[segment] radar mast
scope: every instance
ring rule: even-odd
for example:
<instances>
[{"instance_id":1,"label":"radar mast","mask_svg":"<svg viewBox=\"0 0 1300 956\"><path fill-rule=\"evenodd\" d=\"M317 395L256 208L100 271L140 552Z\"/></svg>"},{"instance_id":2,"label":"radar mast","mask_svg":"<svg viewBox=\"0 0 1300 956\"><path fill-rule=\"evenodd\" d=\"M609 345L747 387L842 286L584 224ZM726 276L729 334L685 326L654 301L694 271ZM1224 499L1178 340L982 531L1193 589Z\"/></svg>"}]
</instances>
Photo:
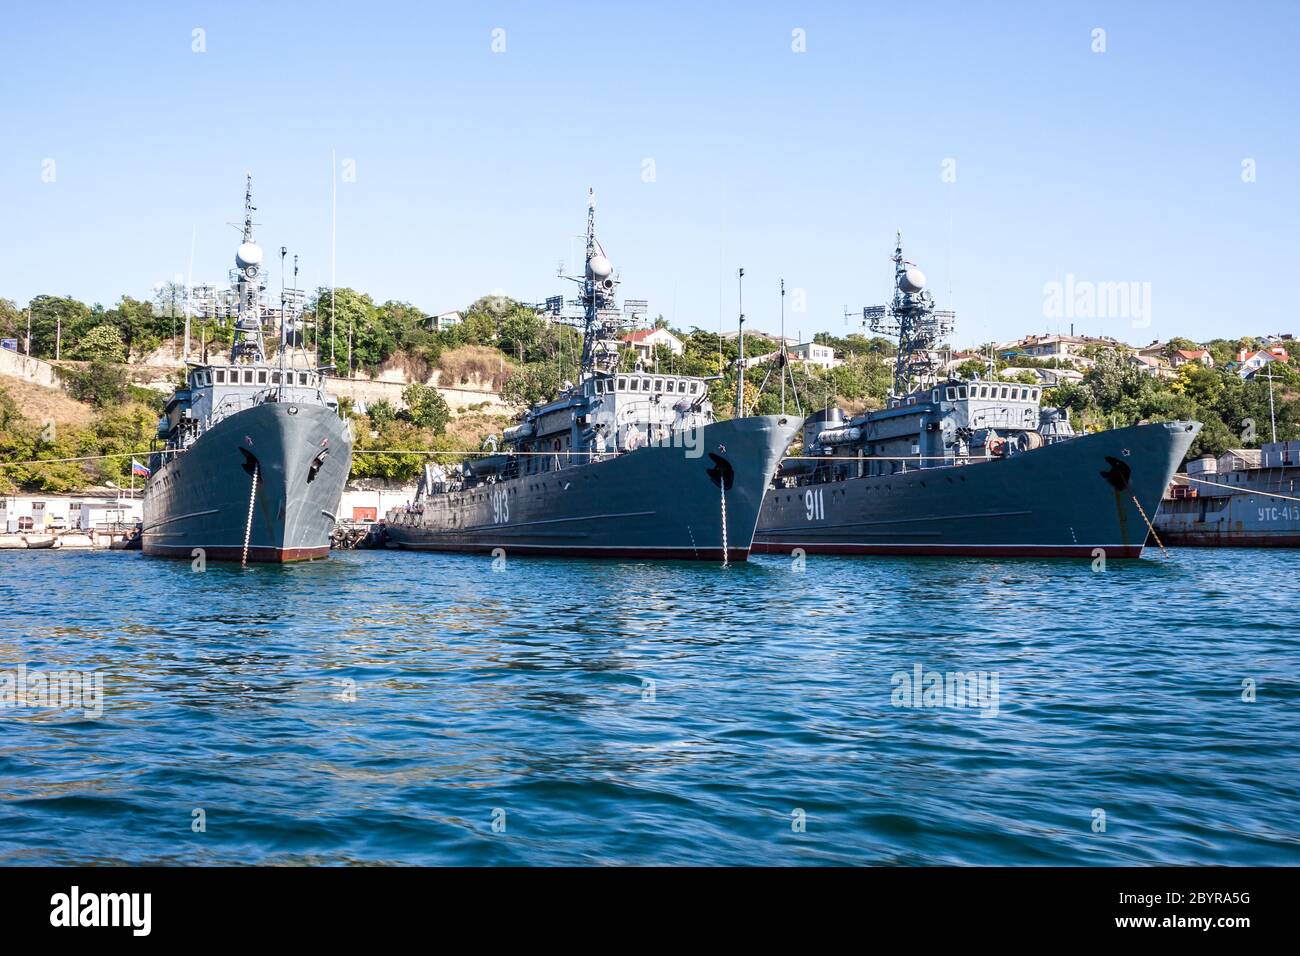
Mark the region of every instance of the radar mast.
<instances>
[{"instance_id":1,"label":"radar mast","mask_svg":"<svg viewBox=\"0 0 1300 956\"><path fill-rule=\"evenodd\" d=\"M895 264L894 295L890 305L870 306L863 309L864 323L875 333L895 336L898 350L894 370L893 393L898 397L906 394L914 387L932 383L936 378L940 362L936 350L942 339L952 332L955 316L953 311L935 309L933 296L925 288L926 278L915 264L903 258L901 230L896 234L896 248L892 259Z\"/></svg>"},{"instance_id":2,"label":"radar mast","mask_svg":"<svg viewBox=\"0 0 1300 956\"><path fill-rule=\"evenodd\" d=\"M236 291L238 315L235 325L231 357L232 364L242 361L257 363L265 359L260 298L264 287L261 274L263 251L254 241L253 228L253 214L256 208L252 203L251 186L251 171L246 176L246 189L241 244L235 256L235 268L232 273L232 283Z\"/></svg>"}]
</instances>

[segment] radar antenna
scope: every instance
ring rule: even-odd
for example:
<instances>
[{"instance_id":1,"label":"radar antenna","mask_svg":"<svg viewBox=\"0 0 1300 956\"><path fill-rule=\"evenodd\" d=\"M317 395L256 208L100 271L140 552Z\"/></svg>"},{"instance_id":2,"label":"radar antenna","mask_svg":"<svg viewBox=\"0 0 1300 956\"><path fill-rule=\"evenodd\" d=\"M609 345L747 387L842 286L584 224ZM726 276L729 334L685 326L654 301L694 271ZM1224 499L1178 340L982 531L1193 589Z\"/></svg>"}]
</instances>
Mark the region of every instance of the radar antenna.
<instances>
[{"instance_id":1,"label":"radar antenna","mask_svg":"<svg viewBox=\"0 0 1300 956\"><path fill-rule=\"evenodd\" d=\"M940 363L936 347L952 331L956 315L952 310L935 310L933 297L925 288L925 276L914 264L903 258L900 230L897 234L895 252L892 258L895 268L893 301L888 305L870 306L863 308L863 321L873 332L896 337L898 352L894 370L893 393L898 396L907 394L915 383L922 386L935 380Z\"/></svg>"},{"instance_id":2,"label":"radar antenna","mask_svg":"<svg viewBox=\"0 0 1300 956\"><path fill-rule=\"evenodd\" d=\"M231 354L232 365L242 360L261 362L265 357L260 299L264 286L261 271L263 252L253 239L253 213L256 208L252 203L251 172L246 174L246 187L242 241L235 258L235 270L231 273L232 284L236 290L238 314Z\"/></svg>"},{"instance_id":3,"label":"radar antenna","mask_svg":"<svg viewBox=\"0 0 1300 956\"><path fill-rule=\"evenodd\" d=\"M619 337L625 321L625 313L617 308L615 291L620 282L614 273L613 267L595 233L594 220L595 206L594 191L589 188L586 237L585 267L583 276L568 276L560 272L560 277L577 283L581 290L578 298L567 303L581 310L581 316L572 316L572 324L582 323L583 337L580 377L586 379L596 374L617 372ZM544 308L555 320L570 321L570 317L562 314L563 297L547 298ZM646 304L638 299L629 303L628 318L643 312Z\"/></svg>"}]
</instances>

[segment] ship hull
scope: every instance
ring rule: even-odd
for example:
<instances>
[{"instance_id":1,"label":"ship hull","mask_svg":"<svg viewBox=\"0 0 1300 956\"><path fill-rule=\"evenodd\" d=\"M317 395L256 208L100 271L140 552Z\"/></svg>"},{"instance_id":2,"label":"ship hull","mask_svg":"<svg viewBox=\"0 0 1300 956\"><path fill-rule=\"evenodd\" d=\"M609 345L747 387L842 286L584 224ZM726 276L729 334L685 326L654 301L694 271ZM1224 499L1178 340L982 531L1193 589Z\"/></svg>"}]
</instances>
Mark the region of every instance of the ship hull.
<instances>
[{"instance_id":1,"label":"ship hull","mask_svg":"<svg viewBox=\"0 0 1300 956\"><path fill-rule=\"evenodd\" d=\"M1195 547L1263 547L1296 548L1300 546L1300 469L1284 468L1260 473L1260 479L1243 481L1241 490L1222 494L1201 494L1196 497L1164 500L1155 524L1162 542L1169 545ZM1215 475L1209 480L1226 484L1227 478Z\"/></svg>"},{"instance_id":2,"label":"ship hull","mask_svg":"<svg viewBox=\"0 0 1300 956\"><path fill-rule=\"evenodd\" d=\"M713 423L701 429L694 453L683 447L646 447L610 459L483 484L467 490L429 495L413 509L393 511L388 517L387 533L390 543L405 549L489 553L499 549L508 555L704 560L719 561L723 559L723 481L730 469L730 486L725 491L727 559L741 562L748 557L764 491L800 423L800 419L765 416Z\"/></svg>"},{"instance_id":3,"label":"ship hull","mask_svg":"<svg viewBox=\"0 0 1300 956\"><path fill-rule=\"evenodd\" d=\"M1163 492L1201 426L1195 423L1178 422L1138 426L1078 437L1006 458L956 466L912 470L895 474L772 489L764 501L754 545L754 552L868 555L961 555L995 557L1094 557L1100 552L1111 558L1140 558L1149 531L1145 518L1155 518Z\"/></svg>"},{"instance_id":4,"label":"ship hull","mask_svg":"<svg viewBox=\"0 0 1300 956\"><path fill-rule=\"evenodd\" d=\"M345 424L328 407L289 403L265 403L232 415L209 429L183 453L157 466L144 491L142 549L148 555L192 558L199 549L206 560L242 560L248 532L247 560L261 562L294 562L328 557L329 538L351 463L351 440ZM320 451L329 451L312 477L310 471ZM252 495L254 463L257 471L257 493ZM252 500L252 521L249 527L250 496Z\"/></svg>"}]
</instances>

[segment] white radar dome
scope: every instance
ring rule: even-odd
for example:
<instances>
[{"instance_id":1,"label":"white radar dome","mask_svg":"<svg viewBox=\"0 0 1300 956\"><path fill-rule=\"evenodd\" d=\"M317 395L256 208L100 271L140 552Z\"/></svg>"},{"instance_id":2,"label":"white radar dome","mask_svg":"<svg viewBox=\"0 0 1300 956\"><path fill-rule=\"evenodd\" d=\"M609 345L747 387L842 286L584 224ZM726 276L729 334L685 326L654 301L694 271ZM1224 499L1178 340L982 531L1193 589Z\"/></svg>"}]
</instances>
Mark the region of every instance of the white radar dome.
<instances>
[{"instance_id":1,"label":"white radar dome","mask_svg":"<svg viewBox=\"0 0 1300 956\"><path fill-rule=\"evenodd\" d=\"M911 266L906 269L900 280L900 286L904 292L913 293L919 292L925 287L926 281L926 277L918 268Z\"/></svg>"},{"instance_id":2,"label":"white radar dome","mask_svg":"<svg viewBox=\"0 0 1300 956\"><path fill-rule=\"evenodd\" d=\"M612 273L612 265L606 256L597 254L591 257L588 261L588 268L593 276L598 279L603 279L609 277Z\"/></svg>"},{"instance_id":3,"label":"white radar dome","mask_svg":"<svg viewBox=\"0 0 1300 956\"><path fill-rule=\"evenodd\" d=\"M259 246L253 243L243 243L237 251L236 260L236 264L238 268L243 269L252 266L260 265L263 259L263 251Z\"/></svg>"}]
</instances>

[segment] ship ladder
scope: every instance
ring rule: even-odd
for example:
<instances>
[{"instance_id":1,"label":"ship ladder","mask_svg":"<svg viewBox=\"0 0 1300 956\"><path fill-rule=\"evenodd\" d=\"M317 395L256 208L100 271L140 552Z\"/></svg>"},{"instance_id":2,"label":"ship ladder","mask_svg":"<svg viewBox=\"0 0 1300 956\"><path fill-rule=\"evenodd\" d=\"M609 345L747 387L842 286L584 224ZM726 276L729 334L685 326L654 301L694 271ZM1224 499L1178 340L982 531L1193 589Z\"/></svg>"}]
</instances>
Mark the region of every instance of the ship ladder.
<instances>
[{"instance_id":1,"label":"ship ladder","mask_svg":"<svg viewBox=\"0 0 1300 956\"><path fill-rule=\"evenodd\" d=\"M254 513L254 506L258 479L259 465L254 463L251 488L241 560L241 566L246 568L251 537L251 529Z\"/></svg>"},{"instance_id":2,"label":"ship ladder","mask_svg":"<svg viewBox=\"0 0 1300 956\"><path fill-rule=\"evenodd\" d=\"M726 501L725 490L725 480L720 476L719 484L721 491L721 513L722 535L723 567L728 566L729 556Z\"/></svg>"},{"instance_id":3,"label":"ship ladder","mask_svg":"<svg viewBox=\"0 0 1300 956\"><path fill-rule=\"evenodd\" d=\"M1164 558L1168 560L1170 556L1167 550L1161 541L1157 532L1141 505L1136 495L1131 495L1132 499L1137 509L1147 526L1151 535L1160 549Z\"/></svg>"}]
</instances>

